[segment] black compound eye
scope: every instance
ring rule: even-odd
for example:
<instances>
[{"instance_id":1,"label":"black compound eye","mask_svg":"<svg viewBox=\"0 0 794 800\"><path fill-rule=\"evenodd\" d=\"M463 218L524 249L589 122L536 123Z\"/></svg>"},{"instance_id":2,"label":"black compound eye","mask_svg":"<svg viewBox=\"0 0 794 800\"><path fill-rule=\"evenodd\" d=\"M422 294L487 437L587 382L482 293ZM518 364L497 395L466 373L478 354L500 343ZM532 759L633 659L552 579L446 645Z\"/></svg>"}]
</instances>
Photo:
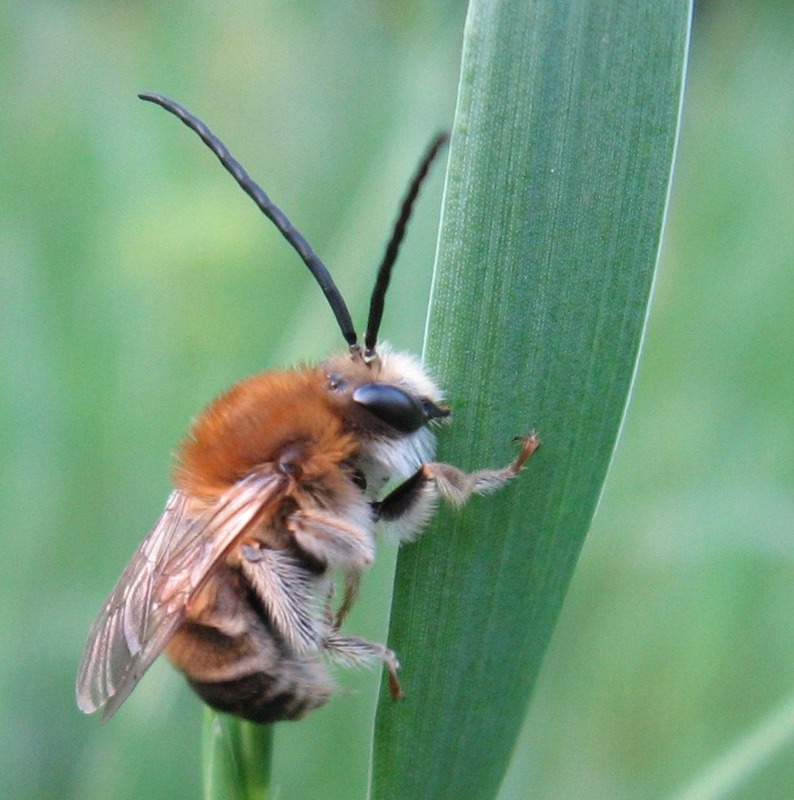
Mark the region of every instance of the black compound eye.
<instances>
[{"instance_id":1,"label":"black compound eye","mask_svg":"<svg viewBox=\"0 0 794 800\"><path fill-rule=\"evenodd\" d=\"M413 433L428 422L431 418L421 402L401 389L390 384L379 382L373 382L362 385L353 392L352 399L361 406L395 429L403 433Z\"/></svg>"}]
</instances>

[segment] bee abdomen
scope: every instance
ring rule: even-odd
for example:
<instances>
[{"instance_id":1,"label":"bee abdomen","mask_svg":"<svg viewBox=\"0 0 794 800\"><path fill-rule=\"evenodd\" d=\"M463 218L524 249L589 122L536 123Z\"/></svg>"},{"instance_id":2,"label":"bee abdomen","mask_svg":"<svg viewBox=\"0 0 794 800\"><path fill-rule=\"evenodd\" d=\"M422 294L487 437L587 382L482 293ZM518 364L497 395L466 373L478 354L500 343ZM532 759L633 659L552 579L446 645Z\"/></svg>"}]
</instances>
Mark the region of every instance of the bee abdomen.
<instances>
[{"instance_id":1,"label":"bee abdomen","mask_svg":"<svg viewBox=\"0 0 794 800\"><path fill-rule=\"evenodd\" d=\"M188 679L192 687L207 704L219 711L236 715L253 722L263 724L299 719L312 710L325 704L332 693L332 687L323 680L307 680L309 675L303 674L298 681L286 680L284 675L275 676L264 672L257 672L230 680L215 682L205 682ZM299 666L311 666L307 663Z\"/></svg>"}]
</instances>

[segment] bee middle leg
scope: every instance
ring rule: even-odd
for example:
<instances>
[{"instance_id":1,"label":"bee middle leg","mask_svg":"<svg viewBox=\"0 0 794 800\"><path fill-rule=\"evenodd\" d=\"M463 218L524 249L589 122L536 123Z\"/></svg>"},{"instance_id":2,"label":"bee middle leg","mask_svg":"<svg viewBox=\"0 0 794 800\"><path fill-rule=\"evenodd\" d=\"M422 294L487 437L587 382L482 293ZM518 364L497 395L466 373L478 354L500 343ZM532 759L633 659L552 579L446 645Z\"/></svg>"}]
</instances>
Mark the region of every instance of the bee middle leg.
<instances>
[{"instance_id":1,"label":"bee middle leg","mask_svg":"<svg viewBox=\"0 0 794 800\"><path fill-rule=\"evenodd\" d=\"M298 509L287 518L287 527L294 537L299 546L315 557L333 566L338 566L348 570L361 571L370 565L374 557L374 541L370 532L365 529L319 509Z\"/></svg>"},{"instance_id":2,"label":"bee middle leg","mask_svg":"<svg viewBox=\"0 0 794 800\"><path fill-rule=\"evenodd\" d=\"M373 536L365 529L319 509L300 509L292 513L287 520L287 526L299 546L315 557L334 566L340 567L344 573L344 592L341 604L333 619L333 626L338 629L357 597L361 572L372 563L375 551Z\"/></svg>"},{"instance_id":3,"label":"bee middle leg","mask_svg":"<svg viewBox=\"0 0 794 800\"><path fill-rule=\"evenodd\" d=\"M323 617L324 623L328 629L338 630L352 607L357 597L361 579L361 572L349 571L344 574L344 591L342 600L337 610L334 610L335 587L333 581L329 581L323 608Z\"/></svg>"}]
</instances>

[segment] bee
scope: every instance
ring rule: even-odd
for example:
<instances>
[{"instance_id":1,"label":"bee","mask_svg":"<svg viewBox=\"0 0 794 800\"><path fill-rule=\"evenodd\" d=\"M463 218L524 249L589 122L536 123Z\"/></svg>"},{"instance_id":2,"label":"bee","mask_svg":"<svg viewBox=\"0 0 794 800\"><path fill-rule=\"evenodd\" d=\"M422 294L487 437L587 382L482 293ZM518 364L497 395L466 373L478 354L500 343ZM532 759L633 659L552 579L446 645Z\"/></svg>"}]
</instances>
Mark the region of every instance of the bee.
<instances>
[{"instance_id":1,"label":"bee","mask_svg":"<svg viewBox=\"0 0 794 800\"><path fill-rule=\"evenodd\" d=\"M361 577L375 556L375 526L387 526L400 543L413 539L428 521L439 497L460 506L473 494L487 494L512 480L539 444L534 434L523 438L520 454L506 467L466 473L451 465L431 462L435 447L434 424L450 415L439 388L418 360L377 341L390 275L419 189L447 137L444 133L432 142L410 183L374 286L364 341L360 344L346 306L325 265L280 210L212 132L185 108L159 94L142 94L141 99L160 105L194 131L300 255L326 296L349 348L318 365L258 374L234 385L195 419L177 451L172 491L161 517L139 547L92 625L76 682L77 706L87 714L103 708L103 721L115 713L156 658L164 651L208 706L260 724L297 719L327 702L334 690L323 656L351 664L381 662L387 670L392 698L401 698L397 657L387 646L341 632L341 626L356 597ZM334 579L344 588L334 610ZM387 492L386 484L394 478L403 481Z\"/></svg>"}]
</instances>

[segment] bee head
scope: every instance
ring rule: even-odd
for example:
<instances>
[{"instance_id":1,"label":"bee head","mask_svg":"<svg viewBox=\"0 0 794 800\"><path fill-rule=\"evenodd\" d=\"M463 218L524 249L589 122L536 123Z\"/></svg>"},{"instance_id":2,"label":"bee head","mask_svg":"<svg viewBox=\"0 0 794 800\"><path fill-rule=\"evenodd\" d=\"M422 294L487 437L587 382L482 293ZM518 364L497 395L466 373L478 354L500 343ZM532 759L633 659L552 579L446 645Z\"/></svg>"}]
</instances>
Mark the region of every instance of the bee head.
<instances>
[{"instance_id":1,"label":"bee head","mask_svg":"<svg viewBox=\"0 0 794 800\"><path fill-rule=\"evenodd\" d=\"M449 409L443 405L441 391L418 360L408 354L393 351L387 343L380 343L376 357L368 361L359 352L345 353L333 357L321 365L328 394L333 404L360 429L369 430L376 435L397 438L412 434L436 420L449 416Z\"/></svg>"}]
</instances>

